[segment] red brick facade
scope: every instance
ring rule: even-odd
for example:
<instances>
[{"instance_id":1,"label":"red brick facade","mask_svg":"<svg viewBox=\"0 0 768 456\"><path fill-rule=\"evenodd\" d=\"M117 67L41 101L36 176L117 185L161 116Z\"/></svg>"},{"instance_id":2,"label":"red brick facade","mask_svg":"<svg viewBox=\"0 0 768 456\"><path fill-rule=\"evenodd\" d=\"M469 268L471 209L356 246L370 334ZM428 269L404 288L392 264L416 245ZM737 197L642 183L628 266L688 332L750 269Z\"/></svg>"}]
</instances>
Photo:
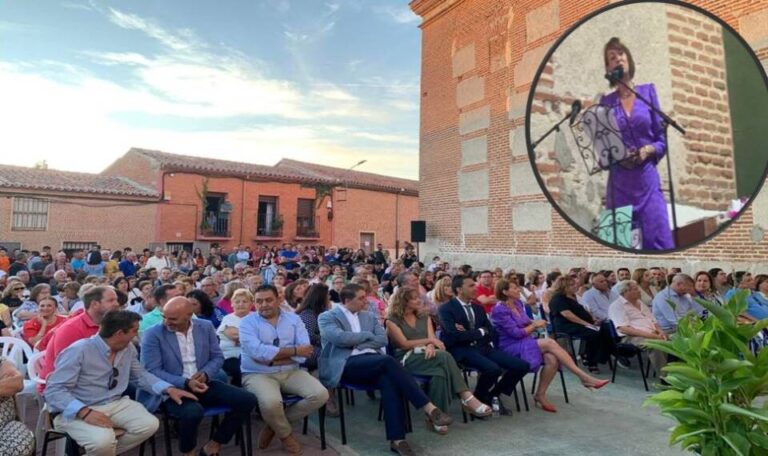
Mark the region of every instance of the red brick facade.
<instances>
[{"instance_id":1,"label":"red brick facade","mask_svg":"<svg viewBox=\"0 0 768 456\"><path fill-rule=\"evenodd\" d=\"M683 252L661 256L630 255L604 247L575 230L552 209L533 178L524 137L525 106L533 76L547 50L560 35L586 14L606 5L609 1L563 0L414 0L411 8L423 18L421 108L420 191L420 215L427 223L427 255L437 254L459 262L467 261L478 266L506 265L520 268L587 265L593 267L655 263L681 266L691 269L713 264L736 267L762 264L768 257L768 199L763 192L739 221L713 240ZM716 13L738 31L741 23L768 10L768 0L752 1L702 1L690 2ZM752 27L751 44L756 43L758 55L765 57L765 44L768 30Z\"/></svg>"}]
</instances>

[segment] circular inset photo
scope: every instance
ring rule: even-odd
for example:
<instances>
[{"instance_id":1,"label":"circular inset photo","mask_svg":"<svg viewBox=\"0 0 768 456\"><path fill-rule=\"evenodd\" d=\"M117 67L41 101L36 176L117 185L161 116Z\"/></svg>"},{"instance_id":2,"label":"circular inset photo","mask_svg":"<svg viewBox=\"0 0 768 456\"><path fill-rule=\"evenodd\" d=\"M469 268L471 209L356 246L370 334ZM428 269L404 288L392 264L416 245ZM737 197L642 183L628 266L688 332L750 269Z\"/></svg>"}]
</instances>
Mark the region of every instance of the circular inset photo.
<instances>
[{"instance_id":1,"label":"circular inset photo","mask_svg":"<svg viewBox=\"0 0 768 456\"><path fill-rule=\"evenodd\" d=\"M647 1L611 5L578 22L553 45L539 67L529 94L526 121L527 144L535 176L554 208L576 228L604 245L629 252L660 253L689 248L718 234L743 213L764 182L768 165L768 79L754 52L730 26L705 10L678 2Z\"/></svg>"}]
</instances>

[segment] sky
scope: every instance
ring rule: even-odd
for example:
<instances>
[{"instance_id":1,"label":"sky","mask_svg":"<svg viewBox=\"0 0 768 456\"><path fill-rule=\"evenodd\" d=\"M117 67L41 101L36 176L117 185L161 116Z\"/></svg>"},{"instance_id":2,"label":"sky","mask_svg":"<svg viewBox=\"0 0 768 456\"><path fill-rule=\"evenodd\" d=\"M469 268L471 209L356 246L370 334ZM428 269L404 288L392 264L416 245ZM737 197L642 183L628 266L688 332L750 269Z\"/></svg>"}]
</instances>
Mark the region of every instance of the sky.
<instances>
[{"instance_id":1,"label":"sky","mask_svg":"<svg viewBox=\"0 0 768 456\"><path fill-rule=\"evenodd\" d=\"M0 163L27 166L45 160L50 168L98 173L133 147L270 165L287 158L346 168L366 159L357 170L418 179L420 38L419 18L410 11L407 0L141 0L127 1L69 0L37 2L10 0L0 2Z\"/></svg>"}]
</instances>

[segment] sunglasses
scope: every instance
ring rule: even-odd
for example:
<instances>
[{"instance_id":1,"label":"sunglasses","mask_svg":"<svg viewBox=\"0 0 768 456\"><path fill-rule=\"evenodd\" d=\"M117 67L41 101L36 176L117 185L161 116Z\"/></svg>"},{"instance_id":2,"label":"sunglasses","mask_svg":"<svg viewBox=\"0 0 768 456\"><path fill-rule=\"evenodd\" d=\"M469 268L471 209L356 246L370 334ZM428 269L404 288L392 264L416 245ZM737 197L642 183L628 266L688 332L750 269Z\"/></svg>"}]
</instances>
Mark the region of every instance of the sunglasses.
<instances>
[{"instance_id":1,"label":"sunglasses","mask_svg":"<svg viewBox=\"0 0 768 456\"><path fill-rule=\"evenodd\" d=\"M273 346L278 347L280 346L280 341L279 337L277 337L272 341Z\"/></svg>"},{"instance_id":2,"label":"sunglasses","mask_svg":"<svg viewBox=\"0 0 768 456\"><path fill-rule=\"evenodd\" d=\"M24 291L25 289L24 287L20 287L18 288L14 288L13 291Z\"/></svg>"},{"instance_id":3,"label":"sunglasses","mask_svg":"<svg viewBox=\"0 0 768 456\"><path fill-rule=\"evenodd\" d=\"M113 367L110 375L108 383L109 385L109 390L111 390L117 387L118 383L119 370L115 367Z\"/></svg>"}]
</instances>

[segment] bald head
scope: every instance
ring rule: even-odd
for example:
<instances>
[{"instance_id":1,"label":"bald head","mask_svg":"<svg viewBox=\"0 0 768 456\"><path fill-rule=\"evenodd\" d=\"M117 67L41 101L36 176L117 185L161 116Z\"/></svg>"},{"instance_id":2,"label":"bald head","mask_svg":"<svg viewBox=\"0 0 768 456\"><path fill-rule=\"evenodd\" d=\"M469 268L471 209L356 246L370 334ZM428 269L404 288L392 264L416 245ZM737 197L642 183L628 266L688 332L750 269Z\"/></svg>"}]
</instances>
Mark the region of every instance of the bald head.
<instances>
[{"instance_id":1,"label":"bald head","mask_svg":"<svg viewBox=\"0 0 768 456\"><path fill-rule=\"evenodd\" d=\"M193 313L192 303L187 298L179 296L171 299L167 302L163 308L163 321L165 326L170 330L176 332L186 332L190 325Z\"/></svg>"}]
</instances>

